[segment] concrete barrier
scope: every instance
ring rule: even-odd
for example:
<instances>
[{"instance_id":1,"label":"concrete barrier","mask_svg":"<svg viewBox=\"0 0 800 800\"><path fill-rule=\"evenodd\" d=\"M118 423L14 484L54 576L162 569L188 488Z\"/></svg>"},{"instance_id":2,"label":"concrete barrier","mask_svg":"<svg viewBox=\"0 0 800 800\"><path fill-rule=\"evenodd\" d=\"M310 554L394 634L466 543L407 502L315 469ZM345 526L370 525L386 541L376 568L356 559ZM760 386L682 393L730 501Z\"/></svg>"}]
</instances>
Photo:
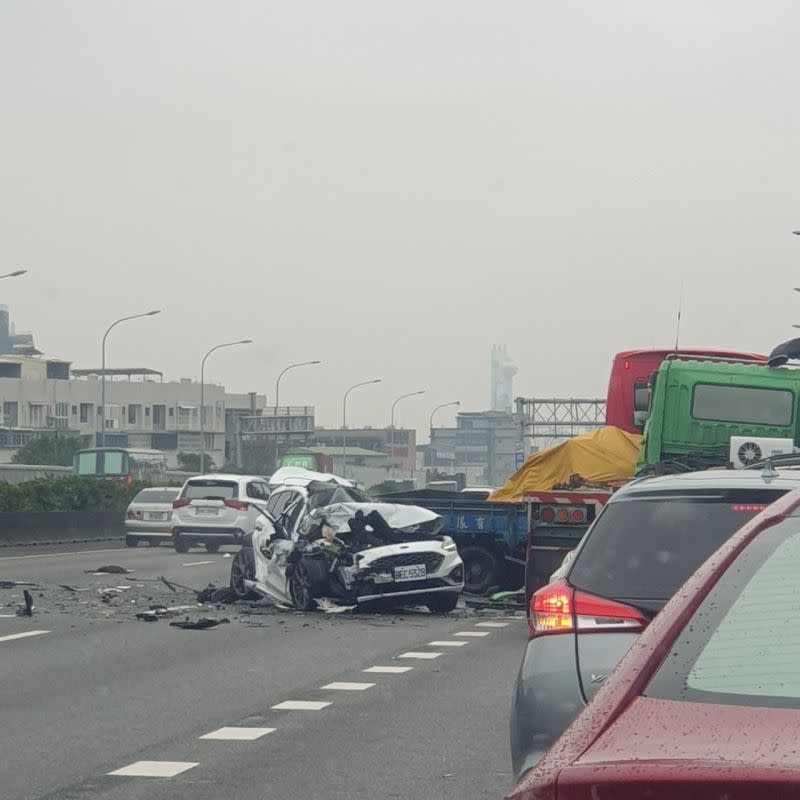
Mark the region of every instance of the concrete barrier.
<instances>
[{"instance_id":1,"label":"concrete barrier","mask_svg":"<svg viewBox=\"0 0 800 800\"><path fill-rule=\"evenodd\" d=\"M64 512L0 512L0 547L23 544L40 544L82 542L108 540L116 540L121 541L124 537L124 513L109 511L68 511Z\"/></svg>"}]
</instances>

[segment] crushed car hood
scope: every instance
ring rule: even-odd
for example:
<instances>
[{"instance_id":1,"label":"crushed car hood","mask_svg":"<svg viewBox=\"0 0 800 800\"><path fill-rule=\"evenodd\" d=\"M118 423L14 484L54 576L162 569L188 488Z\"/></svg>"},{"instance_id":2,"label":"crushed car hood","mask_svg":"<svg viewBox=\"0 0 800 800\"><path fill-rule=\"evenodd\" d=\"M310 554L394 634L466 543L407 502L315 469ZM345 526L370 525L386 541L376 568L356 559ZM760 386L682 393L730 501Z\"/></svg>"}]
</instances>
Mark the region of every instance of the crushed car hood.
<instances>
[{"instance_id":1,"label":"crushed car hood","mask_svg":"<svg viewBox=\"0 0 800 800\"><path fill-rule=\"evenodd\" d=\"M406 537L416 540L437 536L444 523L444 518L432 511L415 506L375 502L367 503L347 502L332 505L317 509L309 515L303 527L307 530L316 525L324 518L337 534L346 536L354 531L353 524L362 516L376 520L377 514L394 533L393 540L402 540ZM380 538L382 531L373 524L371 529Z\"/></svg>"}]
</instances>

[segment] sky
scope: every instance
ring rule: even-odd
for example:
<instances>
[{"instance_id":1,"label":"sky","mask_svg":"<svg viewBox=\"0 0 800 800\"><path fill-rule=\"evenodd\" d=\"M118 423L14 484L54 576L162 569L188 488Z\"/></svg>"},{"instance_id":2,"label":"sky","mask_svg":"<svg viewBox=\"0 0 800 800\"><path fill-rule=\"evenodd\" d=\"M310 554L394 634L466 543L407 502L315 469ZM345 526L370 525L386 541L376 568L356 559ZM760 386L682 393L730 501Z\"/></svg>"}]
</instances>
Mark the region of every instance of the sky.
<instances>
[{"instance_id":1,"label":"sky","mask_svg":"<svg viewBox=\"0 0 800 800\"><path fill-rule=\"evenodd\" d=\"M160 307L160 316L127 323L109 337L108 366L150 366L173 378L198 377L203 353L218 342L250 337L255 343L211 356L206 375L233 390L274 394L275 377L287 363L320 359L323 364L290 372L281 383L281 403L315 405L319 425L339 426L344 389L360 380L383 379L350 395L347 424L388 425L392 402L402 393L426 391L397 405L396 424L427 431L431 408L456 399L462 411L488 408L490 347L504 343L518 367L514 395L604 397L613 353L627 348L673 345L683 284L681 344L765 351L791 337L800 313L800 239L790 233L800 226L800 107L798 96L800 4L786 0L692 0L534 3L529 0L308 0L300 2L261 0L4 0L0 13L0 273L26 267L30 274L0 283L0 302L9 306L18 330L34 331L38 347L79 367L99 366L101 333L115 318ZM436 425L453 423L455 409L443 409Z\"/></svg>"}]
</instances>

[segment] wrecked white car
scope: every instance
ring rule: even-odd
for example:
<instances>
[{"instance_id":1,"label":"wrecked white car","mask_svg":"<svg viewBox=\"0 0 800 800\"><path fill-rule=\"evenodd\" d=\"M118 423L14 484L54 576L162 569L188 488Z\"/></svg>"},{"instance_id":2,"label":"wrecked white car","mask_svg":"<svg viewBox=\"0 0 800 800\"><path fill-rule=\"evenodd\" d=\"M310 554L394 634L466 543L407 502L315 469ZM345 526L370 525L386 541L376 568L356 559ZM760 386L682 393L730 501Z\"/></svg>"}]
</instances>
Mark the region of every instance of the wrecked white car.
<instances>
[{"instance_id":1,"label":"wrecked white car","mask_svg":"<svg viewBox=\"0 0 800 800\"><path fill-rule=\"evenodd\" d=\"M308 481L295 479L272 492L266 514L256 522L256 528L232 562L231 587L239 598L261 597L305 611L327 602L346 607L374 601L394 600L425 605L434 613L447 613L455 608L464 584L464 567L451 537L438 535L444 521L436 513L418 507L375 502L347 482L332 476L317 476L310 472Z\"/></svg>"}]
</instances>

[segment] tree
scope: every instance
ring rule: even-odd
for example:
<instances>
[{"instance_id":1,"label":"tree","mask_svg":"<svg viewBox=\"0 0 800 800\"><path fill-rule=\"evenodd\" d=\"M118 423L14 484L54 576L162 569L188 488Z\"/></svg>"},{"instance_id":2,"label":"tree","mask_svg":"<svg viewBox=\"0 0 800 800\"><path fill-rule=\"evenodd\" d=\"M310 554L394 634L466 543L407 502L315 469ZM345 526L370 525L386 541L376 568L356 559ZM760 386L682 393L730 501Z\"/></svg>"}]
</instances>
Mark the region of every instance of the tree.
<instances>
[{"instance_id":1,"label":"tree","mask_svg":"<svg viewBox=\"0 0 800 800\"><path fill-rule=\"evenodd\" d=\"M29 440L12 458L12 463L32 465L67 466L72 466L74 453L85 447L84 438L76 434L47 433Z\"/></svg>"},{"instance_id":2,"label":"tree","mask_svg":"<svg viewBox=\"0 0 800 800\"><path fill-rule=\"evenodd\" d=\"M178 467L180 471L199 473L201 472L200 457L200 453L194 453L178 452L177 457ZM205 463L205 472L214 472L217 468L210 456L206 454L204 459Z\"/></svg>"}]
</instances>

